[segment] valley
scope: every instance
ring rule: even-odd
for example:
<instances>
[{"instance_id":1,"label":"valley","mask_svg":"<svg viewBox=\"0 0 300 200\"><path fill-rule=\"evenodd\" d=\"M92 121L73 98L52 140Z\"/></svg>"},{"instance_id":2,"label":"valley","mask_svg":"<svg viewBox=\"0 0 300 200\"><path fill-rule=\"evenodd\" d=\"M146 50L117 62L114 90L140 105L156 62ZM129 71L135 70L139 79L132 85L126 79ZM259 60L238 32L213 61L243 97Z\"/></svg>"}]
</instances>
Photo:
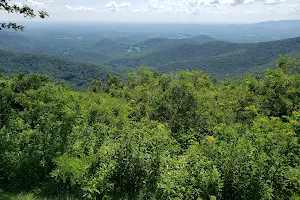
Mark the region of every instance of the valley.
<instances>
[{"instance_id":1,"label":"valley","mask_svg":"<svg viewBox=\"0 0 300 200\"><path fill-rule=\"evenodd\" d=\"M119 30L114 31L114 27L107 25L97 27L93 31L80 30L73 26L67 27L75 31L66 33L66 27L61 27L54 31L43 29L32 34L37 28L32 28L25 32L0 31L0 49L4 50L1 56L0 72L8 75L18 72L31 73L49 73L56 80L63 80L70 81L73 86L86 87L92 79L98 77L102 80L106 80L107 74L122 74L123 78L128 71L136 71L140 66L146 66L159 72L167 73L179 70L198 70L215 78L234 77L239 77L254 71L260 66L260 71L263 71L263 66L271 62L275 62L279 55L285 55L292 52L296 55L300 54L300 37L289 38L296 35L294 28L300 27L300 21L280 21L278 22L268 22L249 25L218 25L208 26L199 24L194 26L186 25L178 29L178 25L167 25L155 33L152 28L161 28L163 25L120 25ZM22 65L24 61L21 55L26 55L32 62L29 67ZM260 42L248 38L263 34L257 38ZM222 31L222 35L212 37L212 34L216 35L217 31ZM272 37L265 38L268 31L273 33ZM245 35L244 31L249 31L249 35ZM99 34L92 33L99 29ZM284 31L289 27L289 33ZM233 36L228 39L230 32ZM236 37L238 29L240 35ZM208 35L202 35L204 31ZM69 66L75 66L76 70ZM60 72L56 71L60 66ZM49 67L54 63L54 67Z\"/></svg>"}]
</instances>

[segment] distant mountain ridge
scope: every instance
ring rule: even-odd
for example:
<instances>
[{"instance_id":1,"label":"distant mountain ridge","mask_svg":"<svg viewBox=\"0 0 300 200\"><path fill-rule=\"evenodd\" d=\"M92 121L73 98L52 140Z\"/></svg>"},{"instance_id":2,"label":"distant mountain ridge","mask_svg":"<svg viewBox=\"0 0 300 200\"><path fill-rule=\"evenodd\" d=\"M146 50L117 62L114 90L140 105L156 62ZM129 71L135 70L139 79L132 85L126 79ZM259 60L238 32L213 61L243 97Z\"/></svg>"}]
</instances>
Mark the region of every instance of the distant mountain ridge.
<instances>
[{"instance_id":1,"label":"distant mountain ridge","mask_svg":"<svg viewBox=\"0 0 300 200\"><path fill-rule=\"evenodd\" d=\"M150 38L144 41L139 43L135 43L125 38L124 37L122 41L121 39L123 38L117 38L116 40L108 39L102 39L96 42L93 46L92 51L98 52L99 53L111 55L120 53L124 55L124 52L128 52L127 50L133 48L131 47L140 48L142 52L143 51L149 52L150 51L158 50L164 48L187 43L192 44L203 44L209 42L215 41L217 40L209 36L203 35L199 35L199 36L187 38L179 39L173 39L161 37L156 37Z\"/></svg>"},{"instance_id":2,"label":"distant mountain ridge","mask_svg":"<svg viewBox=\"0 0 300 200\"><path fill-rule=\"evenodd\" d=\"M182 69L194 69L202 71L215 77L234 76L242 75L258 66L265 66L269 63L277 59L280 54L287 54L291 52L300 52L300 41L299 37L288 39L265 42L249 43L234 43L222 41L210 36L193 33L186 33L187 38L175 39L164 37L153 37L142 41L134 40L132 36L129 39L125 36L106 38L101 37L91 40L78 39L60 40L45 38L44 39L25 36L14 32L4 31L0 33L0 49L22 52L29 52L26 54L1 51L1 72L8 74L19 72L31 73L29 72L48 73L58 80L71 80L72 83L83 85L89 80L99 75L114 73L118 71L125 71L129 68L134 69L142 65L144 65L162 72L170 72ZM282 22L263 22L266 24L283 24L287 23L298 24L300 21ZM265 27L261 24L251 24L252 30L261 30L260 26ZM65 75L61 76L65 72L73 74L72 76ZM54 65L52 70L50 65ZM61 68L64 72L60 73ZM91 71L92 75L88 75Z\"/></svg>"},{"instance_id":3,"label":"distant mountain ridge","mask_svg":"<svg viewBox=\"0 0 300 200\"><path fill-rule=\"evenodd\" d=\"M110 66L124 66L128 67L145 65L163 72L168 72L180 69L196 69L217 77L223 77L227 74L231 76L242 74L256 66L263 65L277 58L281 54L286 54L293 51L300 51L300 37L296 38L275 41L255 43L231 43L219 41L207 43L199 45L195 44L185 44L169 47L161 50L155 51L143 56L131 58L125 58L113 60L106 64Z\"/></svg>"},{"instance_id":4,"label":"distant mountain ridge","mask_svg":"<svg viewBox=\"0 0 300 200\"><path fill-rule=\"evenodd\" d=\"M279 21L269 21L261 22L253 24L253 26L258 26L262 27L271 26L282 26L286 27L288 23L290 29L290 27L300 27L300 20L281 20Z\"/></svg>"},{"instance_id":5,"label":"distant mountain ridge","mask_svg":"<svg viewBox=\"0 0 300 200\"><path fill-rule=\"evenodd\" d=\"M160 38L151 38L147 40L135 45L136 46L140 47L145 50L151 51L152 50L156 50L161 48L165 48L169 46L171 46L189 43L190 44L202 44L215 41L217 40L209 36L203 35L199 35L199 36L188 38L178 39Z\"/></svg>"}]
</instances>

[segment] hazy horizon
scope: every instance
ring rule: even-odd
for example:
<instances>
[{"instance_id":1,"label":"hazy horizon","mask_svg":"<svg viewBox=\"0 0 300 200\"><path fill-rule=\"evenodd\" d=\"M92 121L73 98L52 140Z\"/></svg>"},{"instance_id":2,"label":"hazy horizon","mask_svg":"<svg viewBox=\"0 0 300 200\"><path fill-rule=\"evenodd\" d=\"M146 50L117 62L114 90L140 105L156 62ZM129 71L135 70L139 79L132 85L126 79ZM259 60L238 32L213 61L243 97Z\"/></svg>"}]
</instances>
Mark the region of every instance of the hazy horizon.
<instances>
[{"instance_id":1,"label":"hazy horizon","mask_svg":"<svg viewBox=\"0 0 300 200\"><path fill-rule=\"evenodd\" d=\"M17 23L34 24L44 25L59 24L68 24L72 25L77 23L90 24L118 24L131 25L129 24L138 25L164 25L162 24L172 25L202 25L247 25L264 23L281 22L300 22L300 19L293 19L273 20L268 20L253 22L187 22L182 22L162 21L147 21L143 22L135 21L94 21L74 20L55 20L43 19L45 20L37 19L28 19L24 18L24 19L13 20L13 22ZM10 21L10 18L6 20Z\"/></svg>"},{"instance_id":2,"label":"hazy horizon","mask_svg":"<svg viewBox=\"0 0 300 200\"><path fill-rule=\"evenodd\" d=\"M10 2L20 5L27 4L33 7L37 10L43 9L48 11L50 16L46 21L78 21L130 23L220 23L254 23L267 21L294 20L300 19L300 0L151 0L107 1L99 2L95 0L87 0L83 1L75 0L61 0L57 1L53 0L15 0ZM0 11L0 18L5 21L28 21L15 14L9 14L4 11ZM32 21L39 21L39 19L35 19Z\"/></svg>"}]
</instances>

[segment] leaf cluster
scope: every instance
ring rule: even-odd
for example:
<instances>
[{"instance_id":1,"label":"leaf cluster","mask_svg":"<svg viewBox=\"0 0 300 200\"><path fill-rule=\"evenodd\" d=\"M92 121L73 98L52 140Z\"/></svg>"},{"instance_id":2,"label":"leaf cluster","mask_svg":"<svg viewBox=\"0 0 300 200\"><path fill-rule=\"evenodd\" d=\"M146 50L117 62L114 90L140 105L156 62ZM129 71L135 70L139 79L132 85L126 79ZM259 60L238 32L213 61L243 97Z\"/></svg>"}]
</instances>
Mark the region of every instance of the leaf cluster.
<instances>
[{"instance_id":1,"label":"leaf cluster","mask_svg":"<svg viewBox=\"0 0 300 200\"><path fill-rule=\"evenodd\" d=\"M43 19L49 16L47 12L42 10L40 11L35 12L35 10L31 7L27 5L20 6L15 4L10 4L10 0L0 0L0 10L3 10L9 13L14 13L22 15L26 18L34 18L37 16ZM11 23L0 23L0 31L3 29L9 29L11 28L15 30L23 30L24 28L24 26L20 25L15 24L17 23L13 23L9 22Z\"/></svg>"}]
</instances>

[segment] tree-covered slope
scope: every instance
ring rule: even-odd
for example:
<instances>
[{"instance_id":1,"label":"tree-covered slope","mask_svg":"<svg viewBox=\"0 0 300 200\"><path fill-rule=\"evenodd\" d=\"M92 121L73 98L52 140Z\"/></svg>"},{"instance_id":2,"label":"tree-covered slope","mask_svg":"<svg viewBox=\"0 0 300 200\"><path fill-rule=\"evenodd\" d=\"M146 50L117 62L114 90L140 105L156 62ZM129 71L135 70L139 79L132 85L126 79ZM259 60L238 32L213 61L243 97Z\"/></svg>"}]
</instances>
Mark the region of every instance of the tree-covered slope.
<instances>
[{"instance_id":1,"label":"tree-covered slope","mask_svg":"<svg viewBox=\"0 0 300 200\"><path fill-rule=\"evenodd\" d=\"M4 74L9 75L16 73L33 73L46 74L53 78L55 81L59 81L64 80L70 82L73 87L79 87L77 88L86 87L90 82L90 81L96 78L101 80L105 80L109 75L118 74L110 68L99 65L91 64L87 63L70 61L56 56L40 54L26 53L18 53L0 50L0 72Z\"/></svg>"},{"instance_id":2,"label":"tree-covered slope","mask_svg":"<svg viewBox=\"0 0 300 200\"><path fill-rule=\"evenodd\" d=\"M33 41L22 35L16 32L2 31L0 31L0 51L1 49L8 50L14 50L19 49L19 51L25 51L29 49L31 45L36 45Z\"/></svg>"},{"instance_id":3,"label":"tree-covered slope","mask_svg":"<svg viewBox=\"0 0 300 200\"><path fill-rule=\"evenodd\" d=\"M293 51L300 51L300 38L289 39L276 41L256 43L230 43L218 41L200 45L192 44L184 44L159 50L137 58L125 58L113 60L108 65L117 66L137 66L144 65L152 67L160 71L167 72L173 71L179 69L196 69L217 77L221 77L227 74L231 76L243 74L244 73L256 66L267 64L269 62L276 59L281 54L286 54Z\"/></svg>"},{"instance_id":4,"label":"tree-covered slope","mask_svg":"<svg viewBox=\"0 0 300 200\"><path fill-rule=\"evenodd\" d=\"M89 50L94 52L101 53L109 55L115 55L122 54L127 51L130 47L131 46L130 44L126 42L122 42L118 40L104 39L97 41L94 45L89 48Z\"/></svg>"},{"instance_id":5,"label":"tree-covered slope","mask_svg":"<svg viewBox=\"0 0 300 200\"><path fill-rule=\"evenodd\" d=\"M195 37L189 38L179 39L161 38L151 38L140 43L135 46L137 46L141 48L145 51L152 51L161 49L172 46L183 44L202 44L215 41L217 40L213 38L205 35L200 35Z\"/></svg>"},{"instance_id":6,"label":"tree-covered slope","mask_svg":"<svg viewBox=\"0 0 300 200\"><path fill-rule=\"evenodd\" d=\"M0 76L0 189L0 196L10 197L9 192L21 192L20 199L29 196L46 196L61 195L63 199L121 199L126 200L149 199L157 200L176 199L216 199L224 200L251 199L298 200L300 192L300 76L300 62L282 56L278 60L278 68L274 70L267 70L263 76L249 75L243 78L231 80L228 78L218 81L196 70L164 74L142 68L138 72L130 73L126 83L116 76L110 77L105 85L96 80L87 91L75 91L62 84L55 85L45 76L34 74L28 76L19 74L12 77Z\"/></svg>"},{"instance_id":7,"label":"tree-covered slope","mask_svg":"<svg viewBox=\"0 0 300 200\"><path fill-rule=\"evenodd\" d=\"M50 38L46 37L40 37L42 36L37 37L25 35L19 33L8 31L0 31L0 50L5 50L17 52L38 53L51 54L58 55L62 55L69 50L73 53L73 52L84 51L90 46L89 42L84 41L76 39L70 40L72 39L64 39L54 36Z\"/></svg>"},{"instance_id":8,"label":"tree-covered slope","mask_svg":"<svg viewBox=\"0 0 300 200\"><path fill-rule=\"evenodd\" d=\"M106 62L112 59L112 57L105 54L98 53L94 52L80 51L77 52L72 52L61 55L60 56L66 59L75 61L80 62L101 63Z\"/></svg>"}]
</instances>

